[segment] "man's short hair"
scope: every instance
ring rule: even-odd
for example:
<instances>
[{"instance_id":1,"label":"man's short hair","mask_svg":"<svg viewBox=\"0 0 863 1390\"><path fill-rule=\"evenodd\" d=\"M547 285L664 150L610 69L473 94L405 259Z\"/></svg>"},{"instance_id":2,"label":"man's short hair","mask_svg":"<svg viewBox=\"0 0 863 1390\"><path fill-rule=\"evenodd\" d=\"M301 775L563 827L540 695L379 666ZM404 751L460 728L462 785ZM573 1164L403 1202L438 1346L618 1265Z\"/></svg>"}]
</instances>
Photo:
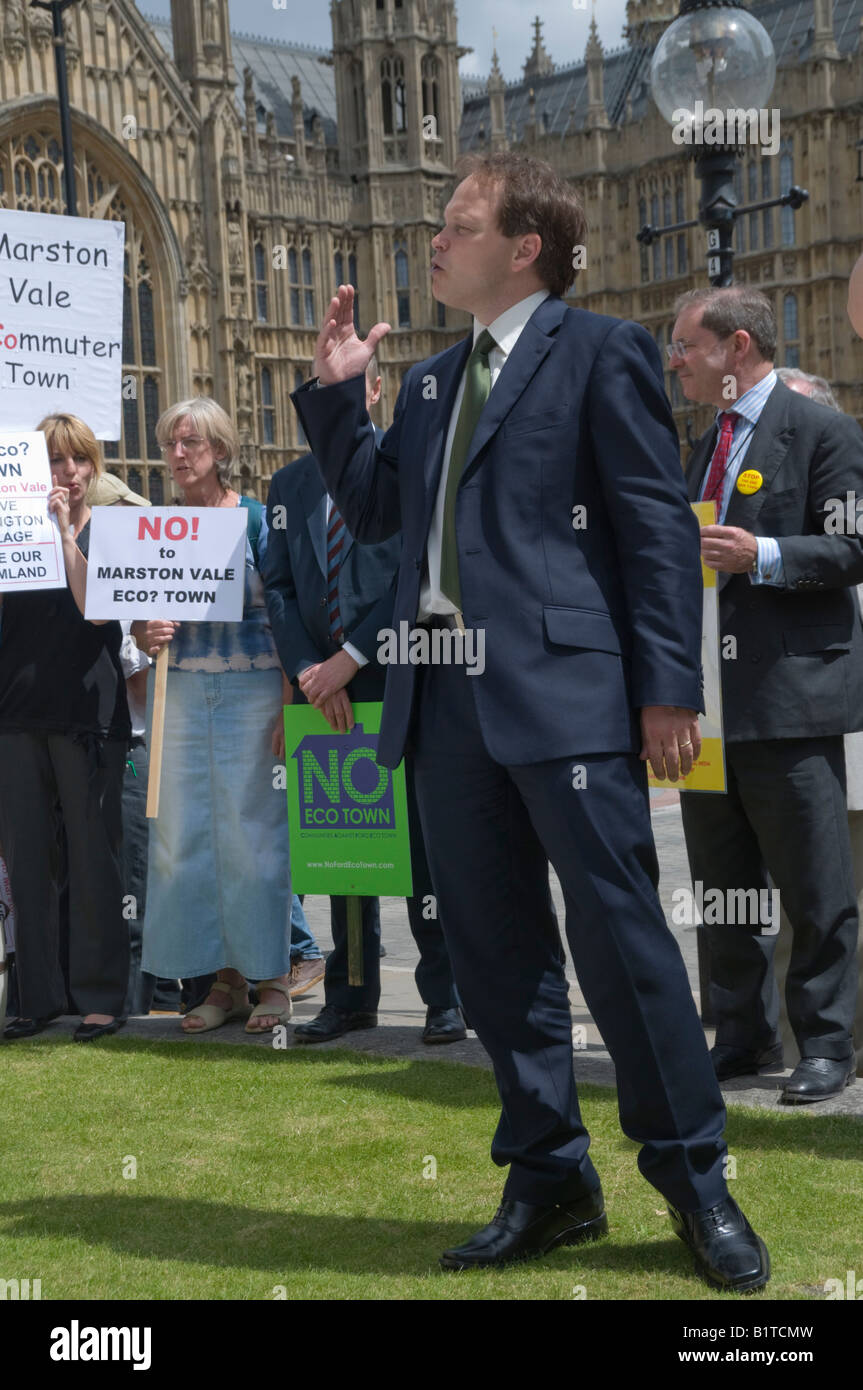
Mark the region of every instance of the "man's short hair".
<instances>
[{"instance_id":1,"label":"man's short hair","mask_svg":"<svg viewBox=\"0 0 863 1390\"><path fill-rule=\"evenodd\" d=\"M693 290L682 295L676 300L673 311L676 319L685 309L703 307L702 326L723 339L739 329L749 334L763 360L773 362L777 346L777 327L775 313L770 300L759 290L742 285L723 288L715 287Z\"/></svg>"},{"instance_id":2,"label":"man's short hair","mask_svg":"<svg viewBox=\"0 0 863 1390\"><path fill-rule=\"evenodd\" d=\"M842 409L828 381L822 377L808 373L796 368L781 367L777 369L777 375L784 383L799 382L807 387L805 394L818 403L825 405L842 414Z\"/></svg>"},{"instance_id":3,"label":"man's short hair","mask_svg":"<svg viewBox=\"0 0 863 1390\"><path fill-rule=\"evenodd\" d=\"M459 181L473 176L482 184L499 185L502 191L497 226L503 236L512 237L535 233L541 237L542 247L535 264L537 274L553 295L563 296L576 280L574 248L586 246L588 221L577 189L560 177L547 162L509 152L501 152L489 155L470 154L459 160L456 171Z\"/></svg>"},{"instance_id":4,"label":"man's short hair","mask_svg":"<svg viewBox=\"0 0 863 1390\"><path fill-rule=\"evenodd\" d=\"M366 370L366 378L371 387L375 382L380 375L380 369L376 355L373 353L368 363Z\"/></svg>"}]
</instances>

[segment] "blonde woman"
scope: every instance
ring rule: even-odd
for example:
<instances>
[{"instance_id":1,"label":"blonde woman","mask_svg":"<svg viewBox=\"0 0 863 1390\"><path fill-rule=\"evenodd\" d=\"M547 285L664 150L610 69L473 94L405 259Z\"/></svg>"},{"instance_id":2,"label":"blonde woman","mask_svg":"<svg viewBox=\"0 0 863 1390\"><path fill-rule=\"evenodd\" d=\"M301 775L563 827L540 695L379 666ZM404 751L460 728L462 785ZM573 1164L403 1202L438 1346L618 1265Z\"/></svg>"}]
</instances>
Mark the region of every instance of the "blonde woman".
<instances>
[{"instance_id":1,"label":"blonde woman","mask_svg":"<svg viewBox=\"0 0 863 1390\"><path fill-rule=\"evenodd\" d=\"M66 992L59 960L59 828L55 808L59 805L68 851L69 931L69 983L72 999L85 1017L73 1037L85 1042L121 1027L129 964L129 933L122 914L121 849L121 791L131 727L120 655L121 624L89 622L83 617L90 511L87 499L89 485L103 472L99 445L89 427L74 415L57 415L45 418L37 428L45 432L53 483L47 504L58 520L69 588L5 595L0 623L0 839L4 844L16 910L16 958L21 1016L4 1030L8 1040L34 1036L66 1009Z\"/></svg>"},{"instance_id":2,"label":"blonde woman","mask_svg":"<svg viewBox=\"0 0 863 1390\"><path fill-rule=\"evenodd\" d=\"M250 1013L247 981L258 981L259 1004L245 1025L248 1032L265 1032L290 1017L290 923L292 902L285 793L273 787L273 762L282 722L282 673L271 634L259 568L265 554L267 531L262 504L240 497L231 484L240 451L236 429L224 410L210 398L194 398L170 407L157 421L157 438L185 503L199 507L247 507L245 607L241 623L152 621L133 625L133 635L151 656L169 642L165 735L159 816L151 822L142 970L170 978L218 974L206 1001L188 1013L181 1024L185 1033L203 1032Z\"/></svg>"}]
</instances>

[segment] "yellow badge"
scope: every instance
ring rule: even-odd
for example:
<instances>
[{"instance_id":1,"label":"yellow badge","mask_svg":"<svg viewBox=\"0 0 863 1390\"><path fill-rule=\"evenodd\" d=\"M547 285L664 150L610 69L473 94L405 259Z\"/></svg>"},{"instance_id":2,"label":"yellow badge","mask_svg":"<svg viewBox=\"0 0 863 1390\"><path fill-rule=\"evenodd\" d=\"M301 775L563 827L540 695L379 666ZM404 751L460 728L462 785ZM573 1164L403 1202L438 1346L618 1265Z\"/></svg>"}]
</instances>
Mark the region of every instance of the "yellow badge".
<instances>
[{"instance_id":1,"label":"yellow badge","mask_svg":"<svg viewBox=\"0 0 863 1390\"><path fill-rule=\"evenodd\" d=\"M739 477L736 484L737 489L741 494L748 495L752 495L760 489L763 483L763 476L756 470L750 469L744 471Z\"/></svg>"}]
</instances>

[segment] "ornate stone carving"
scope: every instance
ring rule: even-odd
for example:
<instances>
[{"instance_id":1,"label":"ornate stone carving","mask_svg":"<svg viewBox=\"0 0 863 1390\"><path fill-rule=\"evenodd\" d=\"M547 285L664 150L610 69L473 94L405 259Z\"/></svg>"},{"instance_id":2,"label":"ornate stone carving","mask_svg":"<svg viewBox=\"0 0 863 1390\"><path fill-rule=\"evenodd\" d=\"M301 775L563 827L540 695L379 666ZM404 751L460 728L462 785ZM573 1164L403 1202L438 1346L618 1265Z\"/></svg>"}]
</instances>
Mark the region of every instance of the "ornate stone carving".
<instances>
[{"instance_id":1,"label":"ornate stone carving","mask_svg":"<svg viewBox=\"0 0 863 1390\"><path fill-rule=\"evenodd\" d=\"M30 39L38 51L43 52L53 44L53 27L52 20L48 12L43 10L30 10L29 17Z\"/></svg>"}]
</instances>

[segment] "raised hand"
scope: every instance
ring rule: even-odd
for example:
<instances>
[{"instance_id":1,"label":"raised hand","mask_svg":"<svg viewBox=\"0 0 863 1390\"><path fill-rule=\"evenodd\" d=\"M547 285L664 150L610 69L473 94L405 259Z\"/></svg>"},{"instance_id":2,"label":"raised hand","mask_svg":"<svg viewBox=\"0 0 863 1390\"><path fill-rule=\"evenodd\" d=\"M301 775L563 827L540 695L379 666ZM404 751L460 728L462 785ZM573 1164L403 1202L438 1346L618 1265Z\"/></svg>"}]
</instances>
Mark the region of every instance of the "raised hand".
<instances>
[{"instance_id":1,"label":"raised hand","mask_svg":"<svg viewBox=\"0 0 863 1390\"><path fill-rule=\"evenodd\" d=\"M61 538L65 539L70 531L70 498L69 489L61 486L54 486L49 493L47 501L47 510L55 515L61 534Z\"/></svg>"},{"instance_id":2,"label":"raised hand","mask_svg":"<svg viewBox=\"0 0 863 1390\"><path fill-rule=\"evenodd\" d=\"M351 285L340 285L329 306L315 349L313 372L322 385L328 385L364 374L377 345L392 328L388 323L378 323L370 330L366 339L362 341L357 335L353 321L354 289Z\"/></svg>"}]
</instances>

